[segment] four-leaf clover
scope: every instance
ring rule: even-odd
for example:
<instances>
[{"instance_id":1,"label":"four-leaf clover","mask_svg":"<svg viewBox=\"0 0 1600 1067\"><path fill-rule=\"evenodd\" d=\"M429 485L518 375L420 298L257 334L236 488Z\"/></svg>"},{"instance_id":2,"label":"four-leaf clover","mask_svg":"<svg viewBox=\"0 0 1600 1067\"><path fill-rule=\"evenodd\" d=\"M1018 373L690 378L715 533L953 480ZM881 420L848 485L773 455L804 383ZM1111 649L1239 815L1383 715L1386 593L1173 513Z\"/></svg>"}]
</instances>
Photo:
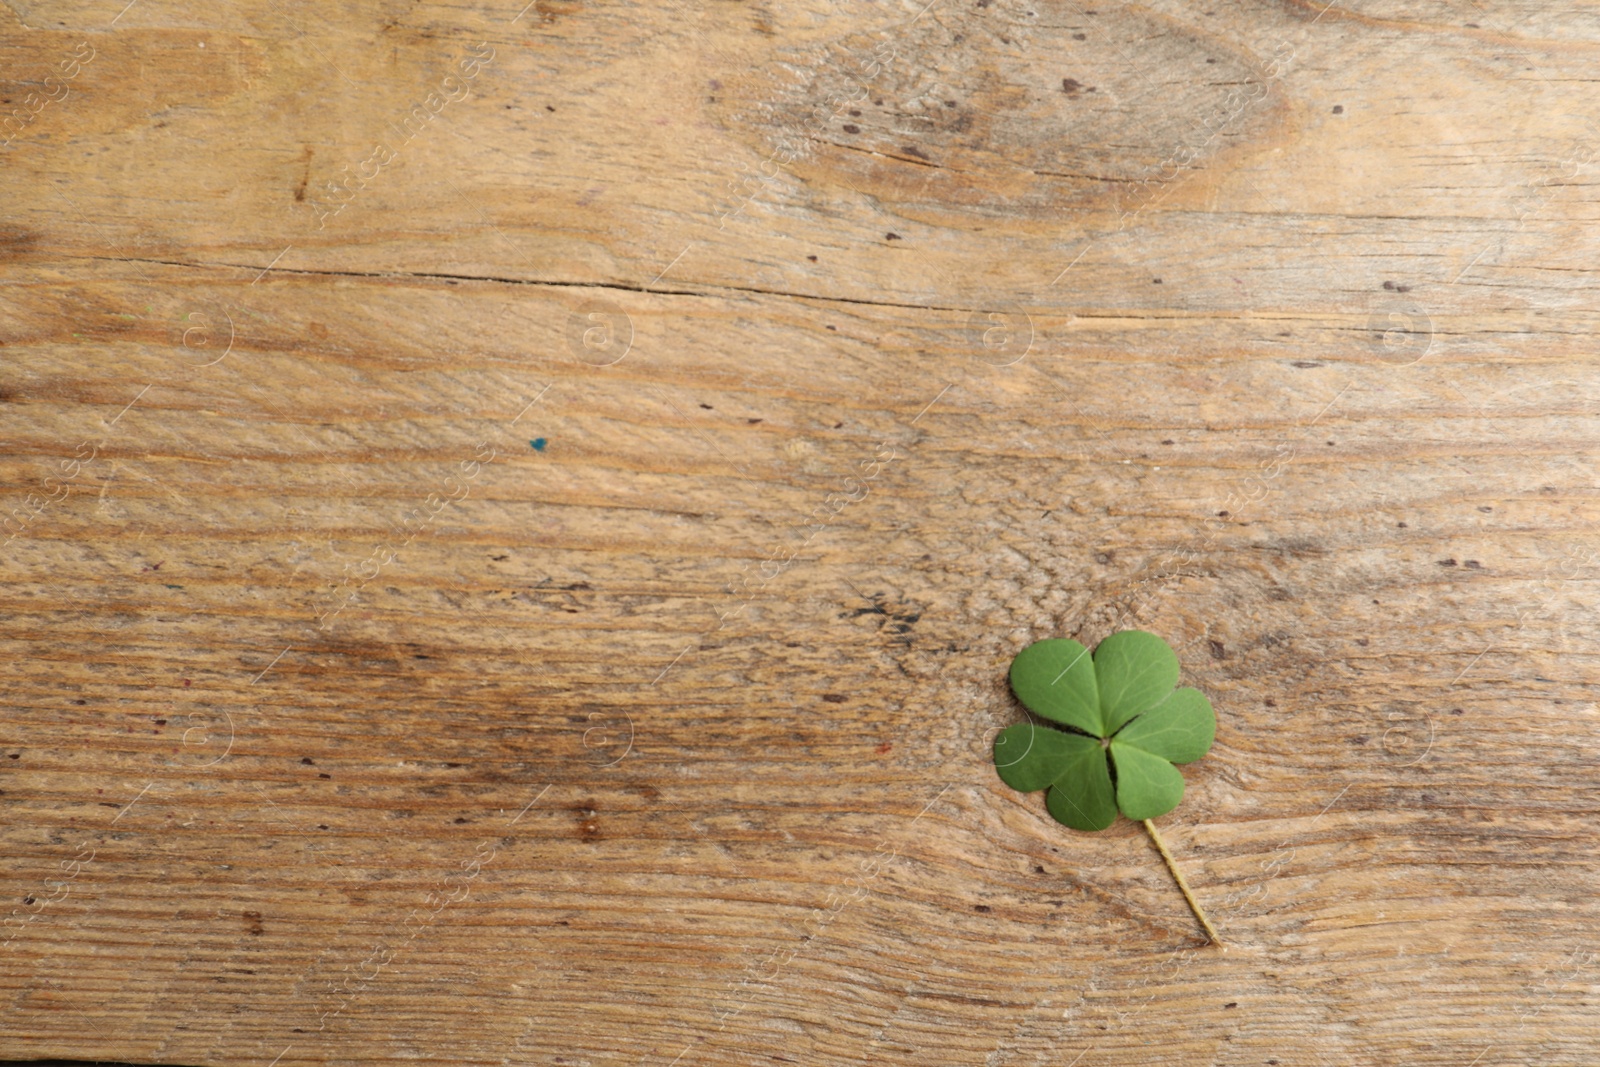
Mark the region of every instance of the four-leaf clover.
<instances>
[{"instance_id":1,"label":"four-leaf clover","mask_svg":"<svg viewBox=\"0 0 1600 1067\"><path fill-rule=\"evenodd\" d=\"M1129 629L1104 638L1091 656L1081 643L1067 639L1046 639L1028 646L1012 661L1010 687L1030 712L1065 729L1039 725L1032 720L1009 727L995 738L994 757L1000 778L1015 789L1029 792L1048 787L1047 810L1058 821L1077 830L1098 831L1110 826L1118 812L1134 820L1149 820L1173 810L1183 797L1184 779L1175 766L1203 757L1215 739L1216 719L1208 699L1195 688L1176 689L1180 669L1176 654L1158 635Z\"/></svg>"}]
</instances>

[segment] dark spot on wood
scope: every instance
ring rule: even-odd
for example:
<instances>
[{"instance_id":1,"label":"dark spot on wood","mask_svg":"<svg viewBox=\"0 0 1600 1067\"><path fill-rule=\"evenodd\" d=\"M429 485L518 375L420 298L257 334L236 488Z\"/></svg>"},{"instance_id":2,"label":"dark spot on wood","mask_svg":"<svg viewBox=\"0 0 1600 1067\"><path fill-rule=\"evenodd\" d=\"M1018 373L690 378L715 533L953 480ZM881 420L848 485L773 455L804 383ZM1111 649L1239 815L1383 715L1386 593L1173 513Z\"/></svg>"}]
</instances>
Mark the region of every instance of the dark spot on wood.
<instances>
[{"instance_id":1,"label":"dark spot on wood","mask_svg":"<svg viewBox=\"0 0 1600 1067\"><path fill-rule=\"evenodd\" d=\"M1083 33L1076 33L1072 35L1074 40L1081 41L1087 41L1087 35ZM1214 60L1208 60L1208 62L1214 62Z\"/></svg>"},{"instance_id":2,"label":"dark spot on wood","mask_svg":"<svg viewBox=\"0 0 1600 1067\"><path fill-rule=\"evenodd\" d=\"M1237 1008L1238 1002L1229 1002L1223 1006L1227 1009Z\"/></svg>"},{"instance_id":3,"label":"dark spot on wood","mask_svg":"<svg viewBox=\"0 0 1600 1067\"><path fill-rule=\"evenodd\" d=\"M1493 506L1478 506L1477 511L1488 513L1493 511Z\"/></svg>"},{"instance_id":4,"label":"dark spot on wood","mask_svg":"<svg viewBox=\"0 0 1600 1067\"><path fill-rule=\"evenodd\" d=\"M1301 360L1293 361L1292 365L1298 368L1315 368L1324 365L1317 361Z\"/></svg>"},{"instance_id":5,"label":"dark spot on wood","mask_svg":"<svg viewBox=\"0 0 1600 1067\"><path fill-rule=\"evenodd\" d=\"M1076 95L1080 91L1086 88L1082 83L1075 79L1070 77L1062 78L1062 88L1063 92L1070 96Z\"/></svg>"},{"instance_id":6,"label":"dark spot on wood","mask_svg":"<svg viewBox=\"0 0 1600 1067\"><path fill-rule=\"evenodd\" d=\"M592 801L587 801L569 806L567 810L573 814L577 820L575 835L581 840L588 842L598 841L601 837L601 832L597 818L598 812Z\"/></svg>"},{"instance_id":7,"label":"dark spot on wood","mask_svg":"<svg viewBox=\"0 0 1600 1067\"><path fill-rule=\"evenodd\" d=\"M1464 561L1464 566L1473 569L1481 569L1481 565L1479 561L1470 559Z\"/></svg>"},{"instance_id":8,"label":"dark spot on wood","mask_svg":"<svg viewBox=\"0 0 1600 1067\"><path fill-rule=\"evenodd\" d=\"M556 110L553 106L547 105L545 107L547 111L552 112Z\"/></svg>"},{"instance_id":9,"label":"dark spot on wood","mask_svg":"<svg viewBox=\"0 0 1600 1067\"><path fill-rule=\"evenodd\" d=\"M1365 735L1358 735L1350 739L1353 744L1358 745L1362 745L1368 742L1371 739Z\"/></svg>"},{"instance_id":10,"label":"dark spot on wood","mask_svg":"<svg viewBox=\"0 0 1600 1067\"><path fill-rule=\"evenodd\" d=\"M889 232L886 235L886 240L901 240L902 238L897 233Z\"/></svg>"},{"instance_id":11,"label":"dark spot on wood","mask_svg":"<svg viewBox=\"0 0 1600 1067\"><path fill-rule=\"evenodd\" d=\"M1368 647L1370 644L1370 639L1362 637L1364 638L1357 638L1355 643L1359 646L1364 647Z\"/></svg>"},{"instance_id":12,"label":"dark spot on wood","mask_svg":"<svg viewBox=\"0 0 1600 1067\"><path fill-rule=\"evenodd\" d=\"M832 325L828 325L824 328L831 331L837 331L837 327Z\"/></svg>"},{"instance_id":13,"label":"dark spot on wood","mask_svg":"<svg viewBox=\"0 0 1600 1067\"><path fill-rule=\"evenodd\" d=\"M1453 557L1437 561L1437 565L1445 567L1452 567L1457 566L1457 560Z\"/></svg>"},{"instance_id":14,"label":"dark spot on wood","mask_svg":"<svg viewBox=\"0 0 1600 1067\"><path fill-rule=\"evenodd\" d=\"M854 124L844 124L842 128L846 134L854 135L860 133L860 127Z\"/></svg>"},{"instance_id":15,"label":"dark spot on wood","mask_svg":"<svg viewBox=\"0 0 1600 1067\"><path fill-rule=\"evenodd\" d=\"M1449 714L1455 715L1459 715L1464 714L1464 709L1458 708L1450 709Z\"/></svg>"},{"instance_id":16,"label":"dark spot on wood","mask_svg":"<svg viewBox=\"0 0 1600 1067\"><path fill-rule=\"evenodd\" d=\"M1171 439L1163 439L1160 443L1163 445L1173 445L1175 442Z\"/></svg>"},{"instance_id":17,"label":"dark spot on wood","mask_svg":"<svg viewBox=\"0 0 1600 1067\"><path fill-rule=\"evenodd\" d=\"M87 701L83 699L75 699L72 703L76 705L86 705Z\"/></svg>"},{"instance_id":18,"label":"dark spot on wood","mask_svg":"<svg viewBox=\"0 0 1600 1067\"><path fill-rule=\"evenodd\" d=\"M1408 523L1401 521L1397 523L1397 528L1408 528Z\"/></svg>"},{"instance_id":19,"label":"dark spot on wood","mask_svg":"<svg viewBox=\"0 0 1600 1067\"><path fill-rule=\"evenodd\" d=\"M1034 865L1034 872L1041 875L1047 873L1045 869L1042 865Z\"/></svg>"},{"instance_id":20,"label":"dark spot on wood","mask_svg":"<svg viewBox=\"0 0 1600 1067\"><path fill-rule=\"evenodd\" d=\"M300 761L303 765L314 765L314 761L308 757L302 757Z\"/></svg>"},{"instance_id":21,"label":"dark spot on wood","mask_svg":"<svg viewBox=\"0 0 1600 1067\"><path fill-rule=\"evenodd\" d=\"M13 227L0 227L0 262L18 259L32 251L38 242L38 235L30 231Z\"/></svg>"},{"instance_id":22,"label":"dark spot on wood","mask_svg":"<svg viewBox=\"0 0 1600 1067\"><path fill-rule=\"evenodd\" d=\"M1275 700L1271 698L1266 698L1264 701L1265 706L1270 707L1277 707Z\"/></svg>"},{"instance_id":23,"label":"dark spot on wood","mask_svg":"<svg viewBox=\"0 0 1600 1067\"><path fill-rule=\"evenodd\" d=\"M30 895L23 898L23 902L28 905L34 904L36 898Z\"/></svg>"},{"instance_id":24,"label":"dark spot on wood","mask_svg":"<svg viewBox=\"0 0 1600 1067\"><path fill-rule=\"evenodd\" d=\"M491 561L504 561L510 558L508 554L500 554L502 555L491 556Z\"/></svg>"},{"instance_id":25,"label":"dark spot on wood","mask_svg":"<svg viewBox=\"0 0 1600 1067\"><path fill-rule=\"evenodd\" d=\"M761 423L764 420L761 418L748 418L747 423L752 425Z\"/></svg>"},{"instance_id":26,"label":"dark spot on wood","mask_svg":"<svg viewBox=\"0 0 1600 1067\"><path fill-rule=\"evenodd\" d=\"M328 824L318 824L318 828L321 830L328 830L329 828Z\"/></svg>"},{"instance_id":27,"label":"dark spot on wood","mask_svg":"<svg viewBox=\"0 0 1600 1067\"><path fill-rule=\"evenodd\" d=\"M946 107L950 108L954 108L958 106L957 101L953 100L947 100L944 102Z\"/></svg>"},{"instance_id":28,"label":"dark spot on wood","mask_svg":"<svg viewBox=\"0 0 1600 1067\"><path fill-rule=\"evenodd\" d=\"M843 422L839 422L834 425L833 429L839 429L843 427L844 423Z\"/></svg>"},{"instance_id":29,"label":"dark spot on wood","mask_svg":"<svg viewBox=\"0 0 1600 1067\"><path fill-rule=\"evenodd\" d=\"M1212 658L1220 660L1226 658L1226 652L1224 644L1216 640L1212 639L1207 641Z\"/></svg>"},{"instance_id":30,"label":"dark spot on wood","mask_svg":"<svg viewBox=\"0 0 1600 1067\"><path fill-rule=\"evenodd\" d=\"M1231 513L1227 510L1223 510L1216 513L1218 517L1228 517Z\"/></svg>"},{"instance_id":31,"label":"dark spot on wood","mask_svg":"<svg viewBox=\"0 0 1600 1067\"><path fill-rule=\"evenodd\" d=\"M846 700L845 695L841 694L828 693L822 695L822 700L826 702L837 704L843 704Z\"/></svg>"},{"instance_id":32,"label":"dark spot on wood","mask_svg":"<svg viewBox=\"0 0 1600 1067\"><path fill-rule=\"evenodd\" d=\"M1332 108L1332 114L1342 114L1344 109L1343 109L1342 105L1334 105Z\"/></svg>"},{"instance_id":33,"label":"dark spot on wood","mask_svg":"<svg viewBox=\"0 0 1600 1067\"><path fill-rule=\"evenodd\" d=\"M1329 440L1325 442L1327 446L1334 446L1335 441Z\"/></svg>"},{"instance_id":34,"label":"dark spot on wood","mask_svg":"<svg viewBox=\"0 0 1600 1067\"><path fill-rule=\"evenodd\" d=\"M980 905L974 905L974 911L981 913L989 913L993 910L990 906L978 904Z\"/></svg>"},{"instance_id":35,"label":"dark spot on wood","mask_svg":"<svg viewBox=\"0 0 1600 1067\"><path fill-rule=\"evenodd\" d=\"M567 590L590 590L592 587L585 581L578 581L563 587Z\"/></svg>"},{"instance_id":36,"label":"dark spot on wood","mask_svg":"<svg viewBox=\"0 0 1600 1067\"><path fill-rule=\"evenodd\" d=\"M303 170L301 179L293 194L294 199L298 202L304 202L309 179L310 162L313 154L312 146L306 146L301 158Z\"/></svg>"},{"instance_id":37,"label":"dark spot on wood","mask_svg":"<svg viewBox=\"0 0 1600 1067\"><path fill-rule=\"evenodd\" d=\"M260 936L264 933L264 929L261 913L256 911L243 911L242 915L247 931L254 936Z\"/></svg>"},{"instance_id":38,"label":"dark spot on wood","mask_svg":"<svg viewBox=\"0 0 1600 1067\"><path fill-rule=\"evenodd\" d=\"M807 255L807 260L814 263L818 261L818 257L815 255Z\"/></svg>"},{"instance_id":39,"label":"dark spot on wood","mask_svg":"<svg viewBox=\"0 0 1600 1067\"><path fill-rule=\"evenodd\" d=\"M20 759L20 752L15 754L10 754L8 758L15 760ZM113 804L108 806L116 807L117 806Z\"/></svg>"},{"instance_id":40,"label":"dark spot on wood","mask_svg":"<svg viewBox=\"0 0 1600 1067\"><path fill-rule=\"evenodd\" d=\"M915 146L902 146L901 151L906 154L927 161L931 161L929 156Z\"/></svg>"},{"instance_id":41,"label":"dark spot on wood","mask_svg":"<svg viewBox=\"0 0 1600 1067\"><path fill-rule=\"evenodd\" d=\"M158 718L153 721L158 725L165 726L168 722L168 720L163 718Z\"/></svg>"},{"instance_id":42,"label":"dark spot on wood","mask_svg":"<svg viewBox=\"0 0 1600 1067\"><path fill-rule=\"evenodd\" d=\"M331 775L327 773L319 773L318 777L321 779L331 779Z\"/></svg>"},{"instance_id":43,"label":"dark spot on wood","mask_svg":"<svg viewBox=\"0 0 1600 1067\"><path fill-rule=\"evenodd\" d=\"M700 403L699 407L706 410L714 410L713 406L705 403Z\"/></svg>"},{"instance_id":44,"label":"dark spot on wood","mask_svg":"<svg viewBox=\"0 0 1600 1067\"><path fill-rule=\"evenodd\" d=\"M1152 284L1163 284L1162 278L1152 278Z\"/></svg>"},{"instance_id":45,"label":"dark spot on wood","mask_svg":"<svg viewBox=\"0 0 1600 1067\"><path fill-rule=\"evenodd\" d=\"M848 113L853 117L860 117L861 113L860 110L853 109Z\"/></svg>"},{"instance_id":46,"label":"dark spot on wood","mask_svg":"<svg viewBox=\"0 0 1600 1067\"><path fill-rule=\"evenodd\" d=\"M456 824L465 824L472 821L465 817L457 817L452 821Z\"/></svg>"}]
</instances>

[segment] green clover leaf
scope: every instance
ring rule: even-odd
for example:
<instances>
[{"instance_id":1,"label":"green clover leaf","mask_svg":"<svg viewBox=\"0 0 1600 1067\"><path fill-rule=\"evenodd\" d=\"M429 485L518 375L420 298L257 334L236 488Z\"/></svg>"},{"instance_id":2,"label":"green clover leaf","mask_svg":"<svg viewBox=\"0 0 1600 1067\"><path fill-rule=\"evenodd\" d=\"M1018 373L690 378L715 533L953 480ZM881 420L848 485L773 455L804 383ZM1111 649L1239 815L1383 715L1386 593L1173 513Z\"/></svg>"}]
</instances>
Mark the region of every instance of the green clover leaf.
<instances>
[{"instance_id":1,"label":"green clover leaf","mask_svg":"<svg viewBox=\"0 0 1600 1067\"><path fill-rule=\"evenodd\" d=\"M1029 721L1006 728L994 740L994 758L1000 778L1014 788L1029 792L1048 787L1046 809L1059 822L1077 830L1096 831L1109 827L1119 813L1143 822L1171 812L1183 798L1184 779L1174 765L1196 761L1211 748L1217 723L1209 700L1195 688L1176 688L1180 671L1177 655L1158 635L1130 629L1106 637L1091 654L1078 641L1051 638L1029 645L1014 659L1010 671L1010 687L1030 712L1065 729Z\"/></svg>"}]
</instances>

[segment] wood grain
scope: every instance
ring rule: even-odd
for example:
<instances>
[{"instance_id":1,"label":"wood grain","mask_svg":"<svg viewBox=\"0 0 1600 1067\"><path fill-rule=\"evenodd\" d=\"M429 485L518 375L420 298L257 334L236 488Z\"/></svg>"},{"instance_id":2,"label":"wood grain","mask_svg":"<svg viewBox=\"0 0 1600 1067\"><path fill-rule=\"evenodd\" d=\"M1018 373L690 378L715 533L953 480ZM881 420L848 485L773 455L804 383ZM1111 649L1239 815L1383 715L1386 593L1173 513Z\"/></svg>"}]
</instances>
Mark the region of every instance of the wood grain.
<instances>
[{"instance_id":1,"label":"wood grain","mask_svg":"<svg viewBox=\"0 0 1600 1067\"><path fill-rule=\"evenodd\" d=\"M843 1064L1592 1065L1598 1054L1595 767L1599 749L1596 211L1598 13L1591 7L1383 2L1099 5L1059 2L590 4L175 4L67 1L0 12L5 204L0 220L0 692L0 1055L176 1064ZM1077 835L995 778L989 739L1021 715L1004 682L1014 652L1046 635L1092 641L1131 625L1163 634L1219 710L1219 737L1161 830L1229 949L1208 948L1140 826Z\"/></svg>"}]
</instances>

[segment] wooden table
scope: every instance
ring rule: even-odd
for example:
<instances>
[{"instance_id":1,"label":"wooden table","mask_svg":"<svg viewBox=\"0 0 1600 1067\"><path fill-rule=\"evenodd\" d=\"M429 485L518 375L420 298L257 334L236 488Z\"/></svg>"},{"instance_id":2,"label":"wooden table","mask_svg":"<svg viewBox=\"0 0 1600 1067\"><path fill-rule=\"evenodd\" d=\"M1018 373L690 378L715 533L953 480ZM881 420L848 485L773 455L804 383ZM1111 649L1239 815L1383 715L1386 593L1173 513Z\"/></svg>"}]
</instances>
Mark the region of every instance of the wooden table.
<instances>
[{"instance_id":1,"label":"wooden table","mask_svg":"<svg viewBox=\"0 0 1600 1067\"><path fill-rule=\"evenodd\" d=\"M1053 0L623 4L572 1L344 4L13 1L0 16L5 202L0 221L3 734L0 738L0 1054L194 1065L431 1064L1495 1065L1600 1063L1596 459L1600 15L1592 5L1403 3L1084 6ZM1227 944L1208 946L1139 825L1076 834L995 777L990 738L1023 714L1005 685L1010 657L1039 637L1098 638L1129 626L1162 634L1219 711L1219 737L1161 830Z\"/></svg>"}]
</instances>

